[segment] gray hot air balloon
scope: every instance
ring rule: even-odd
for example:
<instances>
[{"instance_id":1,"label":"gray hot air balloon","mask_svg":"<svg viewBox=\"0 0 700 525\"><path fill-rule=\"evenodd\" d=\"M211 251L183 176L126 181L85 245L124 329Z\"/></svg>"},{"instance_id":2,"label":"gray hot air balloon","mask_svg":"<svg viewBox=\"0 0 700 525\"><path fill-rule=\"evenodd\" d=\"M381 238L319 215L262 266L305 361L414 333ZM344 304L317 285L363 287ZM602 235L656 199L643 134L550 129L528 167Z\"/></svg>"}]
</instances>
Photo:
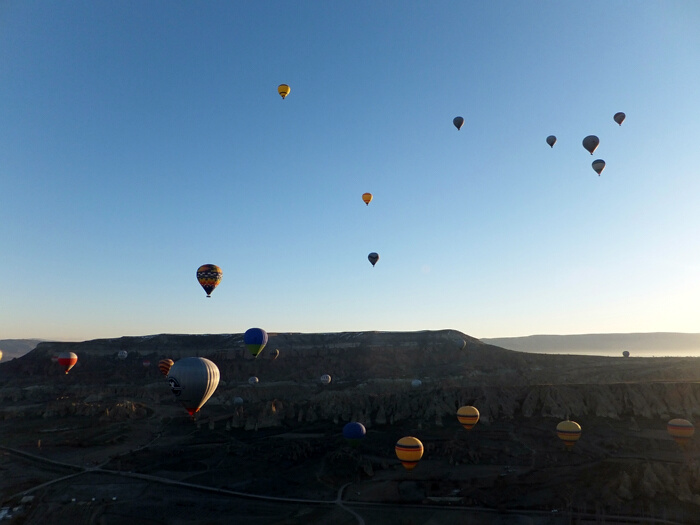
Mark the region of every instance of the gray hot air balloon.
<instances>
[{"instance_id":1,"label":"gray hot air balloon","mask_svg":"<svg viewBox=\"0 0 700 525\"><path fill-rule=\"evenodd\" d=\"M623 112L619 112L615 114L613 118L616 123L621 126L624 121L626 117L625 113Z\"/></svg>"},{"instance_id":2,"label":"gray hot air balloon","mask_svg":"<svg viewBox=\"0 0 700 525\"><path fill-rule=\"evenodd\" d=\"M323 374L325 375L321 376L320 380L322 384L326 384L326 385L331 383L331 376L327 374Z\"/></svg>"},{"instance_id":3,"label":"gray hot air balloon","mask_svg":"<svg viewBox=\"0 0 700 525\"><path fill-rule=\"evenodd\" d=\"M118 359L123 360L124 360L127 358L128 354L129 353L125 350L120 350L118 353Z\"/></svg>"},{"instance_id":4,"label":"gray hot air balloon","mask_svg":"<svg viewBox=\"0 0 700 525\"><path fill-rule=\"evenodd\" d=\"M557 140L556 136L552 135L551 135L546 138L547 145L548 144L552 149L555 144Z\"/></svg>"},{"instance_id":5,"label":"gray hot air balloon","mask_svg":"<svg viewBox=\"0 0 700 525\"><path fill-rule=\"evenodd\" d=\"M464 123L464 118L460 116L458 116L453 119L453 123L458 130L460 130Z\"/></svg>"},{"instance_id":6,"label":"gray hot air balloon","mask_svg":"<svg viewBox=\"0 0 700 525\"><path fill-rule=\"evenodd\" d=\"M371 263L373 267L377 263L379 259L379 255L375 252L371 252L368 256L368 259L370 263Z\"/></svg>"},{"instance_id":7,"label":"gray hot air balloon","mask_svg":"<svg viewBox=\"0 0 700 525\"><path fill-rule=\"evenodd\" d=\"M416 388L421 386L422 385L422 381L418 379L413 379L411 383L412 387Z\"/></svg>"},{"instance_id":8,"label":"gray hot air balloon","mask_svg":"<svg viewBox=\"0 0 700 525\"><path fill-rule=\"evenodd\" d=\"M584 138L582 142L584 148L592 155L597 148L600 142L598 137L594 135L589 135Z\"/></svg>"},{"instance_id":9,"label":"gray hot air balloon","mask_svg":"<svg viewBox=\"0 0 700 525\"><path fill-rule=\"evenodd\" d=\"M248 379L248 383L251 385L256 385L260 382L259 381L258 377L254 376L252 376Z\"/></svg>"},{"instance_id":10,"label":"gray hot air balloon","mask_svg":"<svg viewBox=\"0 0 700 525\"><path fill-rule=\"evenodd\" d=\"M216 364L206 358L196 357L188 357L176 361L169 370L167 378L171 389L176 398L184 407L190 415L194 415L206 402L212 395L218 386L220 378L220 373Z\"/></svg>"},{"instance_id":11,"label":"gray hot air balloon","mask_svg":"<svg viewBox=\"0 0 700 525\"><path fill-rule=\"evenodd\" d=\"M605 161L601 159L598 159L592 162L592 168L598 173L599 177L606 165Z\"/></svg>"}]
</instances>

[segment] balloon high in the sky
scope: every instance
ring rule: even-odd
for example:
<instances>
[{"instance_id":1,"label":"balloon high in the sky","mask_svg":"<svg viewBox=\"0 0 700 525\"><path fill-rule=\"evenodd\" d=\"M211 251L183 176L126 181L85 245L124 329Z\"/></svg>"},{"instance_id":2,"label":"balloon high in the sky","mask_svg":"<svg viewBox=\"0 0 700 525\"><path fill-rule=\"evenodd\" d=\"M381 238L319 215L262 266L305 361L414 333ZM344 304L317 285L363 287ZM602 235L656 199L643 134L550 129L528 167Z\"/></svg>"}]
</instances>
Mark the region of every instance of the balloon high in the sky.
<instances>
[{"instance_id":1,"label":"balloon high in the sky","mask_svg":"<svg viewBox=\"0 0 700 525\"><path fill-rule=\"evenodd\" d=\"M400 439L395 446L395 451L398 458L407 470L412 470L417 464L422 457L424 449L423 444L416 438L411 436L407 436Z\"/></svg>"},{"instance_id":2,"label":"balloon high in the sky","mask_svg":"<svg viewBox=\"0 0 700 525\"><path fill-rule=\"evenodd\" d=\"M594 135L589 135L584 138L582 142L583 147L592 155L599 145L599 138Z\"/></svg>"},{"instance_id":3,"label":"balloon high in the sky","mask_svg":"<svg viewBox=\"0 0 700 525\"><path fill-rule=\"evenodd\" d=\"M199 357L188 357L179 360L172 365L167 377L171 389L177 400L181 403L191 416L199 410L213 394L219 384L220 376L219 370L215 363L205 358Z\"/></svg>"},{"instance_id":4,"label":"balloon high in the sky","mask_svg":"<svg viewBox=\"0 0 700 525\"><path fill-rule=\"evenodd\" d=\"M678 444L682 446L686 445L694 434L694 427L692 423L685 419L678 418L670 420L667 424L667 430L669 434Z\"/></svg>"},{"instance_id":5,"label":"balloon high in the sky","mask_svg":"<svg viewBox=\"0 0 700 525\"><path fill-rule=\"evenodd\" d=\"M372 201L373 197L374 196L370 193L367 192L362 195L362 199L364 203L368 206L371 201Z\"/></svg>"},{"instance_id":6,"label":"balloon high in the sky","mask_svg":"<svg viewBox=\"0 0 700 525\"><path fill-rule=\"evenodd\" d=\"M475 426L479 419L480 415L478 409L472 406L463 406L458 409L457 413L457 417L460 424L467 430L471 430Z\"/></svg>"},{"instance_id":7,"label":"balloon high in the sky","mask_svg":"<svg viewBox=\"0 0 700 525\"><path fill-rule=\"evenodd\" d=\"M284 84L280 84L278 87L278 92L283 99L290 93L290 88L288 85Z\"/></svg>"},{"instance_id":8,"label":"balloon high in the sky","mask_svg":"<svg viewBox=\"0 0 700 525\"><path fill-rule=\"evenodd\" d=\"M175 362L171 359L163 359L161 360L160 360L158 365L160 372L165 376L169 375L168 374L170 369L174 363Z\"/></svg>"},{"instance_id":9,"label":"balloon high in the sky","mask_svg":"<svg viewBox=\"0 0 700 525\"><path fill-rule=\"evenodd\" d=\"M600 176L606 165L605 161L601 159L596 159L598 160L593 161L592 166L593 170Z\"/></svg>"},{"instance_id":10,"label":"balloon high in the sky","mask_svg":"<svg viewBox=\"0 0 700 525\"><path fill-rule=\"evenodd\" d=\"M368 256L368 259L369 261L372 265L374 267L376 263L377 263L379 259L379 255L375 252L371 252Z\"/></svg>"},{"instance_id":11,"label":"balloon high in the sky","mask_svg":"<svg viewBox=\"0 0 700 525\"><path fill-rule=\"evenodd\" d=\"M77 363L78 357L75 353L71 352L61 352L58 357L58 363L64 370L65 374L68 374L69 370Z\"/></svg>"},{"instance_id":12,"label":"balloon high in the sky","mask_svg":"<svg viewBox=\"0 0 700 525\"><path fill-rule=\"evenodd\" d=\"M366 430L363 424L356 422L350 422L345 425L343 429L343 437L354 447L358 445L360 441L364 438L366 434Z\"/></svg>"},{"instance_id":13,"label":"balloon high in the sky","mask_svg":"<svg viewBox=\"0 0 700 525\"><path fill-rule=\"evenodd\" d=\"M326 385L331 383L331 377L329 374L325 374L321 376L320 380L322 384L326 384Z\"/></svg>"},{"instance_id":14,"label":"balloon high in the sky","mask_svg":"<svg viewBox=\"0 0 700 525\"><path fill-rule=\"evenodd\" d=\"M254 357L257 357L264 348L268 341L268 335L263 329L257 328L249 328L244 335L244 343L246 347Z\"/></svg>"},{"instance_id":15,"label":"balloon high in the sky","mask_svg":"<svg viewBox=\"0 0 700 525\"><path fill-rule=\"evenodd\" d=\"M556 428L558 437L562 440L568 449L572 448L577 440L579 440L581 433L581 428L579 424L573 421L566 420L559 423Z\"/></svg>"},{"instance_id":16,"label":"balloon high in the sky","mask_svg":"<svg viewBox=\"0 0 700 525\"><path fill-rule=\"evenodd\" d=\"M548 144L552 149L555 144L557 140L556 136L552 135L551 135L546 138L547 145Z\"/></svg>"},{"instance_id":17,"label":"balloon high in the sky","mask_svg":"<svg viewBox=\"0 0 700 525\"><path fill-rule=\"evenodd\" d=\"M207 294L207 297L211 297L211 294L216 287L220 284L223 274L221 268L212 264L206 264L199 267L197 271L197 280Z\"/></svg>"},{"instance_id":18,"label":"balloon high in the sky","mask_svg":"<svg viewBox=\"0 0 700 525\"><path fill-rule=\"evenodd\" d=\"M457 130L460 130L464 123L464 118L460 116L458 116L453 119L453 123Z\"/></svg>"},{"instance_id":19,"label":"balloon high in the sky","mask_svg":"<svg viewBox=\"0 0 700 525\"><path fill-rule=\"evenodd\" d=\"M623 112L619 112L615 114L613 118L616 123L621 126L624 121L626 117L625 113Z\"/></svg>"}]
</instances>

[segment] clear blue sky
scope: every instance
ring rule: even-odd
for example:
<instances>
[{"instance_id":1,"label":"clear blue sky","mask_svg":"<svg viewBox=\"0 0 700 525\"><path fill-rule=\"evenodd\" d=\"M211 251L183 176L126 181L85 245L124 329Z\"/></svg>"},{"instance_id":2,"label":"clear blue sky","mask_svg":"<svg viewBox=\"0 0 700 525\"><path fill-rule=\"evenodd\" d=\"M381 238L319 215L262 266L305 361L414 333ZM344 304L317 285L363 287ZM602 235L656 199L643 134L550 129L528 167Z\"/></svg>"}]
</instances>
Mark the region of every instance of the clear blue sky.
<instances>
[{"instance_id":1,"label":"clear blue sky","mask_svg":"<svg viewBox=\"0 0 700 525\"><path fill-rule=\"evenodd\" d=\"M700 331L700 3L689 1L484 2L335 2L49 1L0 0L0 338L85 339L159 333L230 333L258 325L269 331L311 332L455 328L478 338L549 333ZM223 281L208 300L194 277L198 266L207 262L223 267ZM602 141L593 157L582 148L581 140L592 133ZM601 178L590 167L597 157L608 162ZM292 86L286 101L276 93L280 82ZM611 120L617 110L628 114L622 128ZM458 133L451 120L459 114L467 121ZM382 257L373 269L366 257L373 250ZM360 199L366 190L375 195L369 208ZM559 138L553 150L544 141L551 133Z\"/></svg>"}]
</instances>

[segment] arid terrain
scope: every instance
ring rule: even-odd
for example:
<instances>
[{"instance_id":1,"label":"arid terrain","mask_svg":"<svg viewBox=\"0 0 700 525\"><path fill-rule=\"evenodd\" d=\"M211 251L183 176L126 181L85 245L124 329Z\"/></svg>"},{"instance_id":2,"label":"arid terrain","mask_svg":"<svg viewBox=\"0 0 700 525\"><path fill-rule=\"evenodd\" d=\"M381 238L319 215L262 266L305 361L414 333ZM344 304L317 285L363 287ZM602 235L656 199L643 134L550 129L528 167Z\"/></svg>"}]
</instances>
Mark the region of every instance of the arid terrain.
<instances>
[{"instance_id":1,"label":"arid terrain","mask_svg":"<svg viewBox=\"0 0 700 525\"><path fill-rule=\"evenodd\" d=\"M271 333L267 347L255 360L244 347L241 334L128 337L73 343L41 343L25 356L0 363L0 500L11 523L52 524L220 524L395 524L700 523L700 450L694 441L683 449L666 434L666 421L677 416L693 421L700 413L700 358L623 358L522 353L489 345L454 330L437 331L306 334ZM189 356L208 357L222 372L218 389L193 420L176 401L156 364L165 356L174 360ZM394 454L395 441L410 434L423 442L426 452L414 471L405 471ZM558 421L569 418L582 425L582 437L569 452L554 431ZM462 428L454 416L459 406L476 405L482 417L471 432ZM362 421L368 433L357 447L350 447L341 434L348 421ZM80 356L77 365L66 375L50 357L67 350ZM323 373L332 375L329 386L319 382ZM253 374L261 380L257 386L247 384ZM129 352L125 360L116 358L120 349Z\"/></svg>"}]
</instances>

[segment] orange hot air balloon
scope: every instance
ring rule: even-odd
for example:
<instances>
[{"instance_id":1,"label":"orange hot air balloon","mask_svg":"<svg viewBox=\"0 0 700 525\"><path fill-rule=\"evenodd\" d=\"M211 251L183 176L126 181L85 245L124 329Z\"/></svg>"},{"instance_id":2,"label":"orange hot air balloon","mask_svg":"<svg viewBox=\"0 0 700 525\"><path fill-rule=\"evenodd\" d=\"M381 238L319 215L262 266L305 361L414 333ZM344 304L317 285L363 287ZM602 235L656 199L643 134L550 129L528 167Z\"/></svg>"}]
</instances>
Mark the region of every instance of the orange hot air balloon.
<instances>
[{"instance_id":1,"label":"orange hot air balloon","mask_svg":"<svg viewBox=\"0 0 700 525\"><path fill-rule=\"evenodd\" d=\"M167 376L174 362L172 359L163 359L159 361L158 367L161 373L165 376Z\"/></svg>"},{"instance_id":2,"label":"orange hot air balloon","mask_svg":"<svg viewBox=\"0 0 700 525\"><path fill-rule=\"evenodd\" d=\"M574 421L566 420L559 423L556 428L558 437L562 440L567 448L570 449L574 446L575 442L579 440L581 433L581 428L579 424Z\"/></svg>"},{"instance_id":3,"label":"orange hot air balloon","mask_svg":"<svg viewBox=\"0 0 700 525\"><path fill-rule=\"evenodd\" d=\"M68 374L69 370L77 363L78 357L75 353L71 352L61 352L58 357L58 364L64 368L65 374Z\"/></svg>"},{"instance_id":4,"label":"orange hot air balloon","mask_svg":"<svg viewBox=\"0 0 700 525\"><path fill-rule=\"evenodd\" d=\"M283 99L287 98L286 97L290 92L290 88L287 84L282 84L278 86L278 92Z\"/></svg>"},{"instance_id":5,"label":"orange hot air balloon","mask_svg":"<svg viewBox=\"0 0 700 525\"><path fill-rule=\"evenodd\" d=\"M463 406L458 409L457 413L457 417L460 424L467 430L471 430L475 426L479 419L480 415L478 409L472 406Z\"/></svg>"},{"instance_id":6,"label":"orange hot air balloon","mask_svg":"<svg viewBox=\"0 0 700 525\"><path fill-rule=\"evenodd\" d=\"M688 444L695 431L692 423L685 419L676 418L669 421L667 425L667 430L669 434L679 445L684 446Z\"/></svg>"},{"instance_id":7,"label":"orange hot air balloon","mask_svg":"<svg viewBox=\"0 0 700 525\"><path fill-rule=\"evenodd\" d=\"M222 271L220 267L212 264L206 264L199 267L196 274L199 283L207 294L207 297L211 297L213 290L218 286L222 279Z\"/></svg>"},{"instance_id":8,"label":"orange hot air balloon","mask_svg":"<svg viewBox=\"0 0 700 525\"><path fill-rule=\"evenodd\" d=\"M374 196L370 193L365 193L362 195L362 199L365 203L368 206L371 201L372 201L373 197Z\"/></svg>"},{"instance_id":9,"label":"orange hot air balloon","mask_svg":"<svg viewBox=\"0 0 700 525\"><path fill-rule=\"evenodd\" d=\"M395 451L398 458L407 470L412 470L417 464L422 457L424 450L422 442L416 438L411 436L407 436L400 439L395 446Z\"/></svg>"}]
</instances>

